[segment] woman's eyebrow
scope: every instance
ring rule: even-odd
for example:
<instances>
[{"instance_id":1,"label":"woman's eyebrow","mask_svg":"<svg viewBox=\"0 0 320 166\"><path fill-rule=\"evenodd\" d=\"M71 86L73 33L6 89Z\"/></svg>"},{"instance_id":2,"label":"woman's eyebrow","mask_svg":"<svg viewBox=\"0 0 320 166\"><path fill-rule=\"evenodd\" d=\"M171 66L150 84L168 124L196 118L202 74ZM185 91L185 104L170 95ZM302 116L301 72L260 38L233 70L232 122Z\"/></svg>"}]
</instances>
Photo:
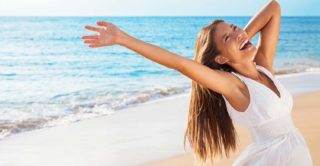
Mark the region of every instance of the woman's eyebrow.
<instances>
[{"instance_id":1,"label":"woman's eyebrow","mask_svg":"<svg viewBox=\"0 0 320 166\"><path fill-rule=\"evenodd\" d=\"M234 25L235 24L230 24L230 28L232 29ZM222 38L223 40L227 34L227 33L223 35Z\"/></svg>"}]
</instances>

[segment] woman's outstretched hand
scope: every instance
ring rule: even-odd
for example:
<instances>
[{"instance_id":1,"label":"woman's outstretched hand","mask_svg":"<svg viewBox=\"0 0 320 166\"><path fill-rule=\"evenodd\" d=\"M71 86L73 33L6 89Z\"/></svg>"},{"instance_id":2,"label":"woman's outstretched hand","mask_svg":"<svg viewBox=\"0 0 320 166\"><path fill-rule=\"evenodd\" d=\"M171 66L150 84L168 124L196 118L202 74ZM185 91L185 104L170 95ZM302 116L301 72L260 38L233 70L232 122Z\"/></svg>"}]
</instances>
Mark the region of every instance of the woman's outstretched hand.
<instances>
[{"instance_id":1,"label":"woman's outstretched hand","mask_svg":"<svg viewBox=\"0 0 320 166\"><path fill-rule=\"evenodd\" d=\"M87 26L89 25L85 26L85 29L96 32L99 34L92 35L82 36L82 40L83 39L85 44L89 44L87 45L91 48L96 48L105 46L109 46L117 44L119 44L119 40L121 32L121 31L118 27L111 23L107 22L100 21L96 23L101 27Z\"/></svg>"}]
</instances>

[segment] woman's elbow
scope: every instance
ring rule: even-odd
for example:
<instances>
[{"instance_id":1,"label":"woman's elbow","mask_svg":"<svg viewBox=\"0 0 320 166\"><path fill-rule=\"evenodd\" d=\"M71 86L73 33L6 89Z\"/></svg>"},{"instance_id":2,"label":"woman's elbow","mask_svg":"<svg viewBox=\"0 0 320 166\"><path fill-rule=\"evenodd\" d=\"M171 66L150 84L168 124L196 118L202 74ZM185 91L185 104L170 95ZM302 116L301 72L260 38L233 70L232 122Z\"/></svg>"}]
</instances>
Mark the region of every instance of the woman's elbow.
<instances>
[{"instance_id":1,"label":"woman's elbow","mask_svg":"<svg viewBox=\"0 0 320 166\"><path fill-rule=\"evenodd\" d=\"M272 0L271 4L274 9L274 11L278 14L282 13L281 12L281 7L279 3L280 2L275 1L277 0Z\"/></svg>"}]
</instances>

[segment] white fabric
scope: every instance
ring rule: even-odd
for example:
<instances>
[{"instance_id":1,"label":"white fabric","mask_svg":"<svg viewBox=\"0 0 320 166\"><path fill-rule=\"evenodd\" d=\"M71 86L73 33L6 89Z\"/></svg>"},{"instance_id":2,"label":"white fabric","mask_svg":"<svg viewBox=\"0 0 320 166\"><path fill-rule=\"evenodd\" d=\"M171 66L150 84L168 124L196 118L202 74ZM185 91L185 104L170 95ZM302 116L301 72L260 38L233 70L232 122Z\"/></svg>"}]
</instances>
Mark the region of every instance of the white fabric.
<instances>
[{"instance_id":1,"label":"white fabric","mask_svg":"<svg viewBox=\"0 0 320 166\"><path fill-rule=\"evenodd\" d=\"M250 96L250 102L245 112L239 112L234 109L224 96L223 97L225 101L228 112L233 122L248 128L251 134L253 142L249 145L246 148L234 162L232 166L312 166L312 159L307 145L300 131L294 126L291 115L293 104L293 98L289 91L273 76L271 72L262 66L256 65L257 70L265 74L268 78L272 80L280 93L280 97L268 87L254 80L237 73L231 72L242 80L248 88Z\"/></svg>"}]
</instances>

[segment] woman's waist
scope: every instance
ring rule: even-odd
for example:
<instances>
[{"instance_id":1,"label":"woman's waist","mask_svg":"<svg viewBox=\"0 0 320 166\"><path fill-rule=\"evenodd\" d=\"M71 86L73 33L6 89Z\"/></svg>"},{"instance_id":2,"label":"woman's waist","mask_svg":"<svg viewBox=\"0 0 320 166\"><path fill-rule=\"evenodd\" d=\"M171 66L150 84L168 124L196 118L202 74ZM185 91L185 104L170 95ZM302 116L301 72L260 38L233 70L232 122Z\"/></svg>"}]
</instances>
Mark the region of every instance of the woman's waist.
<instances>
[{"instance_id":1,"label":"woman's waist","mask_svg":"<svg viewBox=\"0 0 320 166\"><path fill-rule=\"evenodd\" d=\"M288 114L286 115L276 119L268 120L268 121L258 125L249 127L249 130L251 134L253 142L259 142L268 140L272 139L288 134L292 131L297 129L294 124L292 120L292 118L290 114Z\"/></svg>"}]
</instances>

